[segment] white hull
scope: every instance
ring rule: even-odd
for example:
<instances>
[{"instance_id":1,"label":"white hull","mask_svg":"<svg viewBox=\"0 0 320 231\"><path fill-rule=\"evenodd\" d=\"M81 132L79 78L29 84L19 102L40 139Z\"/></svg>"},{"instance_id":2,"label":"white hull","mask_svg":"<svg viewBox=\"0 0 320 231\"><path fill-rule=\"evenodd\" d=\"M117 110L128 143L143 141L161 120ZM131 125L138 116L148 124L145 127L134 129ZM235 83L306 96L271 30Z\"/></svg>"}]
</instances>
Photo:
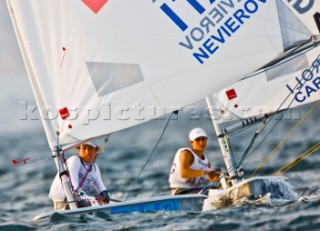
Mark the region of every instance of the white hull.
<instances>
[{"instance_id":1,"label":"white hull","mask_svg":"<svg viewBox=\"0 0 320 231\"><path fill-rule=\"evenodd\" d=\"M203 201L208 197L204 195L194 194L192 195L164 196L145 199L134 200L130 201L115 203L111 203L107 205L103 205L99 206L91 207L80 208L71 210L66 210L54 211L43 213L37 216L33 219L34 221L45 218L49 217L55 213L66 215L72 215L89 214L95 215L99 212L104 212L110 214L137 212L165 211L202 211Z\"/></svg>"},{"instance_id":2,"label":"white hull","mask_svg":"<svg viewBox=\"0 0 320 231\"><path fill-rule=\"evenodd\" d=\"M112 203L105 205L68 210L52 211L40 214L33 219L34 221L50 217L55 213L58 213L64 215L76 215L87 214L98 215L99 212L103 212L109 214L113 214L137 212L168 211L193 211L212 210L207 207L216 209L216 208L227 207L233 204L243 198L252 198L256 199L269 193L270 193L272 198L282 198L286 195L283 195L281 190L279 190L286 181L286 179L282 177L255 177L244 180L237 184L225 190L209 189L209 197L204 195L196 194L169 196L165 196L143 199L129 201L116 203ZM212 207L212 203L216 204Z\"/></svg>"},{"instance_id":3,"label":"white hull","mask_svg":"<svg viewBox=\"0 0 320 231\"><path fill-rule=\"evenodd\" d=\"M255 177L247 179L244 180L232 187L231 187L227 190L229 195L232 200L236 200L240 199L244 197L254 198L258 198L267 194L267 193L271 193L273 197L277 198L281 197L275 189L275 187L279 187L279 181L283 181L287 178L280 177L262 176L258 177Z\"/></svg>"}]
</instances>

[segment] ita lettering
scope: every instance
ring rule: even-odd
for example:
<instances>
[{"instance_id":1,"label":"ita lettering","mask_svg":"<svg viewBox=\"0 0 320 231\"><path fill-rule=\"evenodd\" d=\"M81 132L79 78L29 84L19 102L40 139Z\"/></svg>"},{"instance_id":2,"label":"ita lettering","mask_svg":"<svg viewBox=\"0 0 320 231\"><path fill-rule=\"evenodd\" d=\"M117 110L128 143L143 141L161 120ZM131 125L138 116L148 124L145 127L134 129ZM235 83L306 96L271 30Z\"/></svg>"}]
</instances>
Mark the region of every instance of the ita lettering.
<instances>
[{"instance_id":1,"label":"ita lettering","mask_svg":"<svg viewBox=\"0 0 320 231\"><path fill-rule=\"evenodd\" d=\"M173 7L171 7L165 3L163 3L160 7L163 12L180 28L180 30L184 31L189 27L186 23L179 15ZM201 15L206 9L205 8L202 4L200 4L199 0L187 0L186 3L187 3L192 6L192 7L195 11L197 13ZM215 2L215 0L207 0L211 4ZM172 1L175 2L175 0Z\"/></svg>"}]
</instances>

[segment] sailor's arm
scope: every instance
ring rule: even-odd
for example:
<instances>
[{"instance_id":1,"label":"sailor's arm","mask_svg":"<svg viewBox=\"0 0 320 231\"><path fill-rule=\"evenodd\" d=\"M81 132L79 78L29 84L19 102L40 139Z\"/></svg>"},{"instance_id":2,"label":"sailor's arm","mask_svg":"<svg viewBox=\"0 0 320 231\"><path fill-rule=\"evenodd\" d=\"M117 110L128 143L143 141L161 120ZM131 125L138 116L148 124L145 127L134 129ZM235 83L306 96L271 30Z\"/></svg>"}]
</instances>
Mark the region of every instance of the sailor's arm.
<instances>
[{"instance_id":1,"label":"sailor's arm","mask_svg":"<svg viewBox=\"0 0 320 231\"><path fill-rule=\"evenodd\" d=\"M194 170L190 169L190 167L192 164L194 160L193 155L187 150L185 150L181 152L180 157L181 168L180 169L180 176L183 178L195 178L204 175L204 170Z\"/></svg>"},{"instance_id":2,"label":"sailor's arm","mask_svg":"<svg viewBox=\"0 0 320 231\"><path fill-rule=\"evenodd\" d=\"M73 188L76 189L78 187L79 183L79 173L81 166L81 162L79 157L75 156L71 156L67 161L67 165L68 167L69 173Z\"/></svg>"},{"instance_id":3,"label":"sailor's arm","mask_svg":"<svg viewBox=\"0 0 320 231\"><path fill-rule=\"evenodd\" d=\"M96 174L95 176L94 185L98 192L103 192L101 191L106 190L106 188L102 180L100 170L97 164L95 164L95 168L96 170L95 174Z\"/></svg>"},{"instance_id":4,"label":"sailor's arm","mask_svg":"<svg viewBox=\"0 0 320 231\"><path fill-rule=\"evenodd\" d=\"M97 164L95 164L96 174L94 184L95 187L99 193L98 196L98 200L99 204L109 203L110 199L110 194L108 190L106 188L101 178L101 175L100 170Z\"/></svg>"}]
</instances>

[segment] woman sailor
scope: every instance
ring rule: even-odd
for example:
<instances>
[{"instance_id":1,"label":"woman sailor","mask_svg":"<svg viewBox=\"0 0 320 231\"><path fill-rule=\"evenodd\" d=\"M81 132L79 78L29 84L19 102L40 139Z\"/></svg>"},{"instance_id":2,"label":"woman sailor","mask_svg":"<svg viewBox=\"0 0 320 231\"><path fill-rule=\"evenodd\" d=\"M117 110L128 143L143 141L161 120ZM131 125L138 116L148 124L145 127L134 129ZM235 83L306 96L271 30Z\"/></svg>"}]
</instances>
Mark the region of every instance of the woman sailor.
<instances>
[{"instance_id":1,"label":"woman sailor","mask_svg":"<svg viewBox=\"0 0 320 231\"><path fill-rule=\"evenodd\" d=\"M169 179L170 187L172 191L172 195L197 193L203 188L200 187L206 176L211 182L215 182L219 177L221 170L219 169L212 168L210 162L203 152L206 150L207 144L207 135L205 131L201 128L195 128L189 132L189 137L191 148L180 148L176 154L173 162Z\"/></svg>"},{"instance_id":2,"label":"woman sailor","mask_svg":"<svg viewBox=\"0 0 320 231\"><path fill-rule=\"evenodd\" d=\"M71 156L66 162L70 177L74 190L81 199L86 195L90 195L91 189L93 185L99 194L98 199L99 204L105 203L109 203L110 197L109 193L106 188L102 181L100 171L98 165L94 161L99 150L99 147L93 142L87 142L77 147L78 155ZM54 210L68 209L68 205L66 205L66 196L61 182L58 174L57 174L51 186L49 197L53 200L54 206ZM88 206L87 200L78 199L77 203L78 207L84 207Z\"/></svg>"}]
</instances>

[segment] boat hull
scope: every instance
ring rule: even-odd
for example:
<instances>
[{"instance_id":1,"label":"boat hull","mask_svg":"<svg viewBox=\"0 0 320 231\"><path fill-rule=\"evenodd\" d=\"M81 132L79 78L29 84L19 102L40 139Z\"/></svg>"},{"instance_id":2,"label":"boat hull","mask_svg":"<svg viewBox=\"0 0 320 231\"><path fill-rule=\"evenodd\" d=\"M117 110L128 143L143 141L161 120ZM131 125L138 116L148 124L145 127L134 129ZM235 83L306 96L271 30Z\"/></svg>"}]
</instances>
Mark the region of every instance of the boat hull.
<instances>
[{"instance_id":1,"label":"boat hull","mask_svg":"<svg viewBox=\"0 0 320 231\"><path fill-rule=\"evenodd\" d=\"M192 194L188 195L164 196L145 199L135 200L116 203L112 203L105 205L90 207L81 208L70 210L66 210L54 211L43 213L37 216L33 219L34 221L50 217L55 213L58 213L64 215L74 215L89 214L95 215L100 212L104 212L108 214L117 214L122 213L141 212L164 211L202 211L203 203L207 196L198 194Z\"/></svg>"},{"instance_id":2,"label":"boat hull","mask_svg":"<svg viewBox=\"0 0 320 231\"><path fill-rule=\"evenodd\" d=\"M283 194L279 193L279 192L278 188L287 181L287 179L283 177L275 176L276 177L270 176L260 176L258 177L254 177L246 179L235 185L227 189L230 198L234 201L238 200L244 197L257 199L258 198L267 194L268 193L270 193L272 198L283 198L284 196Z\"/></svg>"}]
</instances>

